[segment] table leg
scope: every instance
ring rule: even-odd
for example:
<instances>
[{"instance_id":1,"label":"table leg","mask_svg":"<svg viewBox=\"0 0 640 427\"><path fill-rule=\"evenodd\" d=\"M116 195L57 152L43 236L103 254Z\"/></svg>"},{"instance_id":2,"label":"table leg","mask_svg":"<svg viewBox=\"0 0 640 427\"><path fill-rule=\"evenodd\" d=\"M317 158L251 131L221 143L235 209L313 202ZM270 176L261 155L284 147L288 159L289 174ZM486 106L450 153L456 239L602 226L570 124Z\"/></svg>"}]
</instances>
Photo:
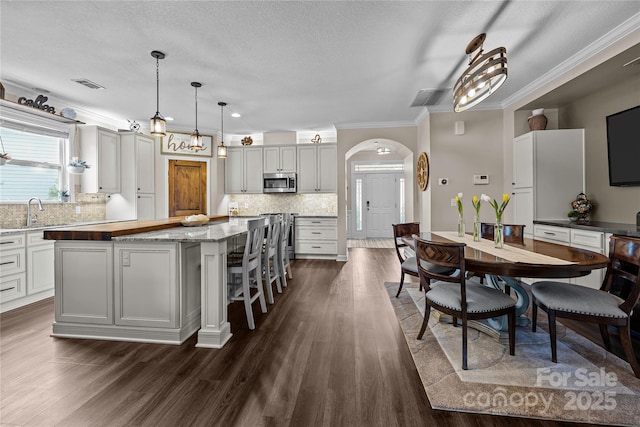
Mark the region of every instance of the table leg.
<instances>
[{"instance_id":1,"label":"table leg","mask_svg":"<svg viewBox=\"0 0 640 427\"><path fill-rule=\"evenodd\" d=\"M227 270L227 242L223 240L218 242L201 242L201 328L198 332L198 341L195 347L222 348L231 337L230 325L227 319L227 288L226 284Z\"/></svg>"},{"instance_id":2,"label":"table leg","mask_svg":"<svg viewBox=\"0 0 640 427\"><path fill-rule=\"evenodd\" d=\"M524 314L527 310L530 304L529 297L525 289L523 289L519 282L515 279L503 276L485 275L487 285L502 291L499 282L499 278L508 286L512 288L517 297L516 306L516 325L521 326L527 326L530 321ZM497 318L488 319L489 325L499 331L507 331L508 327L507 316L502 316Z\"/></svg>"}]
</instances>

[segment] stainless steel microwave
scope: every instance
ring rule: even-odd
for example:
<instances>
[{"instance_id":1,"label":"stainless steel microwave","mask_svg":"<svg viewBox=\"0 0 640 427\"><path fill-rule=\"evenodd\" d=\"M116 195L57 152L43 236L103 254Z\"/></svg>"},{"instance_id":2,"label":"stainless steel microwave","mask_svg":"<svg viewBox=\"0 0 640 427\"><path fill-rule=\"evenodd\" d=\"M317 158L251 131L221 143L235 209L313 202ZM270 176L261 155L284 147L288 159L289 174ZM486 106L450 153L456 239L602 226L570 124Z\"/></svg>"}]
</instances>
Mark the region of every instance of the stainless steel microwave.
<instances>
[{"instance_id":1,"label":"stainless steel microwave","mask_svg":"<svg viewBox=\"0 0 640 427\"><path fill-rule=\"evenodd\" d=\"M263 193L296 193L296 173L265 173L263 176Z\"/></svg>"}]
</instances>

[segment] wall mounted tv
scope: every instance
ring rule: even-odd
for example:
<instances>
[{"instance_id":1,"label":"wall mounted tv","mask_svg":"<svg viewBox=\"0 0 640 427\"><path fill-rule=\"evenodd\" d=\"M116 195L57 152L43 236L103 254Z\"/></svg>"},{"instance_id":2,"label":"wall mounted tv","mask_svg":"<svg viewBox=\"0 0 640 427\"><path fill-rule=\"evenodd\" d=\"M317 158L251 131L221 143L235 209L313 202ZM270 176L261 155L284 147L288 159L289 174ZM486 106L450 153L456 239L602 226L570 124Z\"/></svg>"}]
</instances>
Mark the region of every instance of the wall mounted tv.
<instances>
[{"instance_id":1,"label":"wall mounted tv","mask_svg":"<svg viewBox=\"0 0 640 427\"><path fill-rule=\"evenodd\" d=\"M609 177L610 186L640 186L640 105L636 107L606 116Z\"/></svg>"}]
</instances>

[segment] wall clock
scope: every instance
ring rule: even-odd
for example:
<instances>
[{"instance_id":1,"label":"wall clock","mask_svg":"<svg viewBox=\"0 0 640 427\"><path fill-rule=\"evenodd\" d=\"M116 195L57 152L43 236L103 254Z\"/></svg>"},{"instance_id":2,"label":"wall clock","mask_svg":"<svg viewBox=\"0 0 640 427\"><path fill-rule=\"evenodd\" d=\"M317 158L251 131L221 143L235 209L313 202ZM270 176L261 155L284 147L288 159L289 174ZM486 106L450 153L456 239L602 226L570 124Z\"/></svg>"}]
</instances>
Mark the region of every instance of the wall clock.
<instances>
[{"instance_id":1,"label":"wall clock","mask_svg":"<svg viewBox=\"0 0 640 427\"><path fill-rule=\"evenodd\" d=\"M419 155L416 168L417 184L421 191L425 191L428 185L429 179L429 166L427 154L425 152L421 152Z\"/></svg>"}]
</instances>

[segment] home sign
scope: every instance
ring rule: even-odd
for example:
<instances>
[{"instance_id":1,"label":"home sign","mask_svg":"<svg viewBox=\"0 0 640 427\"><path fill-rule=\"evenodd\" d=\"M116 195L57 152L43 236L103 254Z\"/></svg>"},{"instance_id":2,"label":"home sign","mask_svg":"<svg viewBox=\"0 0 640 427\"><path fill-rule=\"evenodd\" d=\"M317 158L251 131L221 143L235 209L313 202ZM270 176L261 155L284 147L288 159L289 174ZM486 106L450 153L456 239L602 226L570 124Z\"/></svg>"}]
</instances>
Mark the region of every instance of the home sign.
<instances>
[{"instance_id":1,"label":"home sign","mask_svg":"<svg viewBox=\"0 0 640 427\"><path fill-rule=\"evenodd\" d=\"M25 97L21 97L18 99L18 103L27 106L45 111L50 113L55 114L55 108L44 103L48 100L48 97L43 95L39 95L35 100L29 99Z\"/></svg>"}]
</instances>

